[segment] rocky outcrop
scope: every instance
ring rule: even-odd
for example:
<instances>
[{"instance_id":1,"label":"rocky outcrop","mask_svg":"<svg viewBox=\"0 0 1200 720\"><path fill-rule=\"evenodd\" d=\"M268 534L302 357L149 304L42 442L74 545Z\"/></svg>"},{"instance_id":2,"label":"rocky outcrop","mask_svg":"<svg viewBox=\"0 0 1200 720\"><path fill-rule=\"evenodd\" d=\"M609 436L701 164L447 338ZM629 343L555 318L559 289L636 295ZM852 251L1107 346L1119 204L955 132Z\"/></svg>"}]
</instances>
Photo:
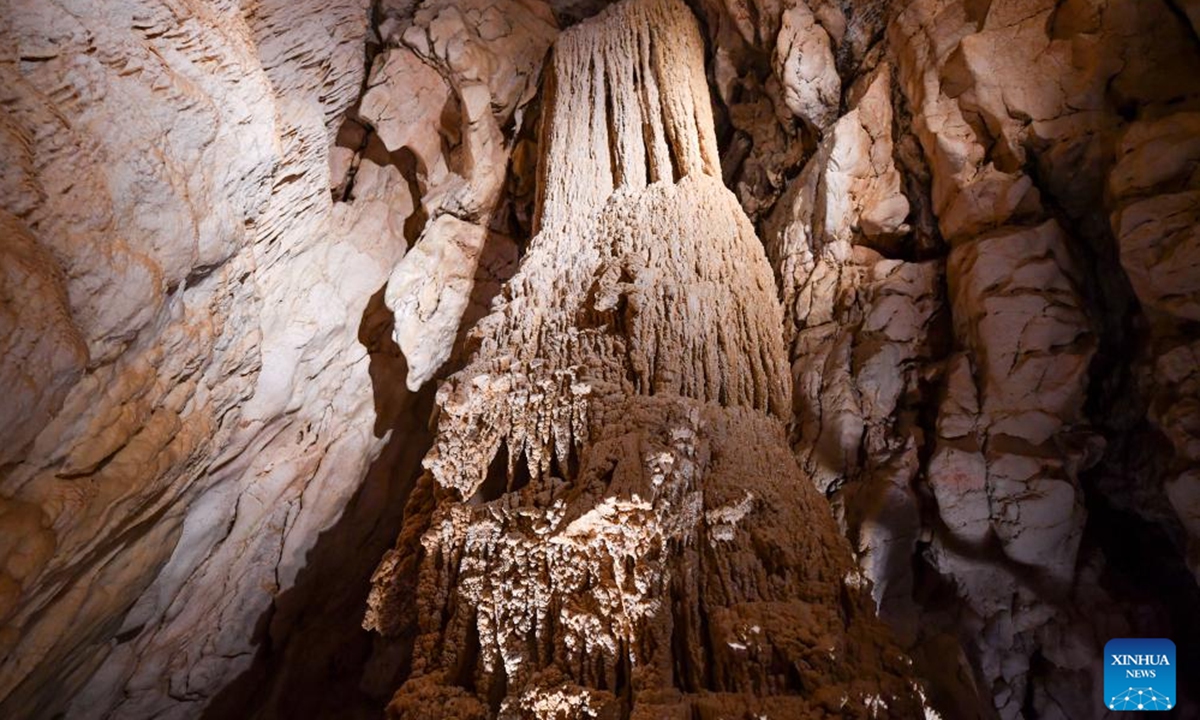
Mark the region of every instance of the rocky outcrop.
<instances>
[{"instance_id":1,"label":"rocky outcrop","mask_svg":"<svg viewBox=\"0 0 1200 720\"><path fill-rule=\"evenodd\" d=\"M930 558L941 572L953 578L960 596L989 636L977 649L982 676L992 679L992 700L1003 718L1052 713L1091 715L1094 700L1073 698L1063 690L1094 665L1089 657L1113 628L1108 609L1087 621L1063 610L1057 599L1087 593L1104 608L1112 607L1082 568L1093 561L1079 553L1085 523L1082 475L1120 452L1105 455L1106 438L1123 434L1096 408L1128 400L1107 396L1101 369L1119 349L1122 279L1105 248L1113 243L1093 214L1104 198L1104 168L1115 164L1110 149L1131 106L1153 115L1171 93L1195 94L1189 78L1166 79L1155 69L1170 48L1195 61L1196 47L1163 7L1148 9L1114 1L1101 11L1073 4L1029 3L979 9L951 3L914 3L897 15L889 30L904 89L931 176L931 199L941 233L951 246L947 266L955 348L946 361L934 447L926 474L944 527L934 531Z\"/></svg>"},{"instance_id":2,"label":"rocky outcrop","mask_svg":"<svg viewBox=\"0 0 1200 720\"><path fill-rule=\"evenodd\" d=\"M472 3L424 3L400 38L402 45L379 56L361 111L363 119L377 129L388 152L411 151L426 189L422 205L430 220L412 250L396 268L388 282L386 302L396 317L394 336L408 363L407 386L417 391L449 359L470 301L503 186L509 152L501 128L517 121L515 116L532 97L543 57L557 29L548 6L540 2L494 2L488 0ZM445 139L456 147L448 154L440 150Z\"/></svg>"},{"instance_id":3,"label":"rocky outcrop","mask_svg":"<svg viewBox=\"0 0 1200 720\"><path fill-rule=\"evenodd\" d=\"M738 711L809 717L912 717L922 705L903 658L869 610L861 582L823 504L790 455L781 421L789 410L789 381L778 329L782 320L762 248L735 199L719 182L699 33L688 9L676 0L636 0L619 4L561 35L555 45L546 102L538 233L498 307L474 331L478 348L469 364L439 388L437 439L398 545L377 570L366 624L389 635L413 637L411 671L387 709L396 718L457 717L657 717Z\"/></svg>"},{"instance_id":4,"label":"rocky outcrop","mask_svg":"<svg viewBox=\"0 0 1200 720\"><path fill-rule=\"evenodd\" d=\"M904 246L911 243L910 206L895 159L892 67L883 61L850 90L853 107L828 130L821 144L780 199L766 225L764 242L776 271L785 310L785 336L789 342L794 389L792 446L813 484L830 498L843 528L853 544L861 570L870 581L877 608L901 640L913 647L950 642L929 628L918 643L920 621L912 559L925 534L917 478L924 470L921 456L926 442L920 402L931 377L930 364L944 351L945 267L939 260L910 261L882 254L905 256ZM939 683L970 699L975 690L959 685L971 672L962 659L952 656ZM949 706L956 715L978 712L979 700L965 699Z\"/></svg>"}]
</instances>

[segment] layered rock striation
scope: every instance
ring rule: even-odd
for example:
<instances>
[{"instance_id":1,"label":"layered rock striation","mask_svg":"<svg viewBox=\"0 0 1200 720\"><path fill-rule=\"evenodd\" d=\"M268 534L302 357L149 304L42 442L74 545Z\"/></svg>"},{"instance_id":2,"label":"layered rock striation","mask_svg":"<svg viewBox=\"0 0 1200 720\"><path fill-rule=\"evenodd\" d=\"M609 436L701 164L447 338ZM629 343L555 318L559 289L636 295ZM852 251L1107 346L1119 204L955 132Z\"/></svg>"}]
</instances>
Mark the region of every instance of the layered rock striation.
<instances>
[{"instance_id":1,"label":"layered rock striation","mask_svg":"<svg viewBox=\"0 0 1200 720\"><path fill-rule=\"evenodd\" d=\"M289 586L319 532L334 521L381 444L371 433L371 394L365 354L350 353L363 305L404 250L387 236L360 237L347 230L359 213L334 216L325 151L362 81L366 3L352 2L258 3L253 13L226 2L8 3L3 14L3 179L4 355L3 470L0 479L0 616L0 714L13 717L192 714L188 705L217 693L252 657L255 621L272 607L272 594ZM338 266L358 269L345 279L329 270Z\"/></svg>"}]
</instances>

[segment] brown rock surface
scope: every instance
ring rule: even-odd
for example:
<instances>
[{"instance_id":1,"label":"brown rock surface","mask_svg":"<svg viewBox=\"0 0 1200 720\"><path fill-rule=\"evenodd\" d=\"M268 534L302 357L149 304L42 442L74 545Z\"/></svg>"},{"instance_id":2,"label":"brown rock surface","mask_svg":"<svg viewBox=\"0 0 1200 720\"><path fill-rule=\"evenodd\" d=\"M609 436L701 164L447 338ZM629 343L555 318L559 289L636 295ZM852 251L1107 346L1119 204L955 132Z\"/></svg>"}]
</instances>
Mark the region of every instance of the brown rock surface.
<instances>
[{"instance_id":1,"label":"brown rock surface","mask_svg":"<svg viewBox=\"0 0 1200 720\"><path fill-rule=\"evenodd\" d=\"M1197 345L1187 324L1200 318L1200 177L1195 164L1200 155L1200 113L1180 112L1157 119L1132 123L1122 136L1117 163L1109 175L1109 192L1116 203L1110 219L1120 248L1120 262L1150 319L1154 356L1145 360L1151 397L1150 420L1167 436L1175 451L1166 485L1166 493L1188 536L1188 565L1200 579L1200 440L1200 386L1197 382L1195 361Z\"/></svg>"}]
</instances>

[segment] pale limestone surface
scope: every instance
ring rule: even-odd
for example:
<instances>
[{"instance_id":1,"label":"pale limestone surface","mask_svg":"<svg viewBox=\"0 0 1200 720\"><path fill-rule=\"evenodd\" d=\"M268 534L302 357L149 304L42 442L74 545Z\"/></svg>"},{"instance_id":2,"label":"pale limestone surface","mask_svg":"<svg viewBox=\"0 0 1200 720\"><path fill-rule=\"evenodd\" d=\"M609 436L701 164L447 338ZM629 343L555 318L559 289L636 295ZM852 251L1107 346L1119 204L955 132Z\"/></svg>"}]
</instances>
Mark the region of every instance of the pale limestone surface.
<instances>
[{"instance_id":1,"label":"pale limestone surface","mask_svg":"<svg viewBox=\"0 0 1200 720\"><path fill-rule=\"evenodd\" d=\"M401 45L378 56L359 113L377 132L389 151L409 150L416 158L420 179L426 188L422 209L432 218L412 250L396 268L389 281L385 301L396 317L394 338L408 362L407 387L415 391L431 379L451 355L474 290L475 281L505 177L504 171L511 149L501 131L533 96L543 57L558 28L548 5L536 0L477 0L467 3L423 2L405 31L395 33Z\"/></svg>"},{"instance_id":2,"label":"pale limestone surface","mask_svg":"<svg viewBox=\"0 0 1200 720\"><path fill-rule=\"evenodd\" d=\"M6 716L36 716L66 708L70 717L190 717L248 667L262 638L254 628L275 612L274 599L290 590L320 534L336 522L380 449L367 352L358 339L364 310L406 251L405 223L423 201L394 165L344 152L340 176L353 171L353 192L331 202L330 151L336 132L361 92L370 16L364 0L266 2L245 8L225 3L19 3L4 15L3 220L5 354L0 375L14 394L0 421L5 467L2 490L0 706ZM456 168L441 146L426 144L429 165ZM521 63L537 48L521 39Z\"/></svg>"},{"instance_id":3,"label":"pale limestone surface","mask_svg":"<svg viewBox=\"0 0 1200 720\"><path fill-rule=\"evenodd\" d=\"M372 20L366 0L263 2L249 6L196 0L169 6L153 1L111 4L13 2L1 28L6 42L2 194L5 356L0 375L14 392L0 419L6 466L0 499L5 529L2 545L0 706L6 714L48 713L68 706L70 716L192 716L251 664L264 622L296 580L319 536L337 520L383 445L360 328L365 309L405 254L414 214L473 217L474 236L482 236L504 175L506 151L497 129L527 104L554 28L553 13L541 4L422 7L417 19L432 28L420 57L399 46L380 56L376 93L358 110L369 122L377 113L384 149L409 149L424 167L413 177L367 145L335 149L338 128L359 103ZM492 233L481 263L467 267L464 297L436 330L454 337L461 318L482 314L474 284L491 289L511 271L515 248L503 234ZM432 138L418 109L391 100L416 77L426 83L421 102L441 102ZM415 255L426 258L440 240Z\"/></svg>"},{"instance_id":4,"label":"pale limestone surface","mask_svg":"<svg viewBox=\"0 0 1200 720\"><path fill-rule=\"evenodd\" d=\"M289 585L318 529L334 521L380 442L372 437L365 353L353 353L358 314L404 248L386 236L355 237L332 220L326 152L342 113L356 99L362 78L365 3L259 3L253 13L211 3L20 3L5 15L6 158L5 209L21 218L5 247L21 254L25 277L6 276L6 295L46 316L36 342L5 354L5 371L48 373L32 403L5 404L4 536L23 540L4 546L4 660L0 675L3 715L32 717L69 707L72 717L194 714L188 701L206 698L236 675L253 639L247 630L271 605L272 592ZM117 645L111 639L132 627L133 640ZM10 434L9 412L19 408L16 434ZM53 345L55 357L29 364ZM31 328L25 309L16 325ZM76 694L97 667L88 691Z\"/></svg>"},{"instance_id":5,"label":"pale limestone surface","mask_svg":"<svg viewBox=\"0 0 1200 720\"><path fill-rule=\"evenodd\" d=\"M837 117L841 85L836 69L829 36L825 29L819 25L811 9L801 0L783 12L773 60L773 70L783 83L785 103L796 116L808 124L823 130Z\"/></svg>"}]
</instances>

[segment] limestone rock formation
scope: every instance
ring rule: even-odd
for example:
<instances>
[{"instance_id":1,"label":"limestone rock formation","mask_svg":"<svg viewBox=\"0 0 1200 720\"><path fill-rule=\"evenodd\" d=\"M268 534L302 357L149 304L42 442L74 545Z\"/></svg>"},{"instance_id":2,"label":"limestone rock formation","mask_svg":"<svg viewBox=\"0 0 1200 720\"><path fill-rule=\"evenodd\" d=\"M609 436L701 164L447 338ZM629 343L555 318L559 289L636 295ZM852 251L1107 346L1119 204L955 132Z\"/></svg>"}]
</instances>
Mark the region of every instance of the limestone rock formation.
<instances>
[{"instance_id":1,"label":"limestone rock formation","mask_svg":"<svg viewBox=\"0 0 1200 720\"><path fill-rule=\"evenodd\" d=\"M372 87L363 97L362 117L376 129L388 151L410 150L428 186L424 210L432 218L413 249L396 268L389 281L386 302L396 317L394 336L408 363L407 386L416 391L448 360L473 293L476 274L503 183L507 153L501 129L532 96L541 60L556 29L549 7L537 1L424 3L402 38L406 46L389 51L373 72ZM438 129L448 116L461 118L448 128L460 149L447 157ZM452 78L454 87L447 87L439 73Z\"/></svg>"},{"instance_id":2,"label":"limestone rock formation","mask_svg":"<svg viewBox=\"0 0 1200 720\"><path fill-rule=\"evenodd\" d=\"M840 79L837 74L828 34L818 22L809 6L801 1L786 9L781 16L780 34L776 41L774 71L784 85L784 99L789 109L799 118L808 124L823 130L836 118L840 99Z\"/></svg>"},{"instance_id":3,"label":"limestone rock formation","mask_svg":"<svg viewBox=\"0 0 1200 720\"><path fill-rule=\"evenodd\" d=\"M371 398L366 353L351 353L362 307L404 250L392 237L347 234L357 212L338 220L332 212L325 149L362 82L366 3L346 2L257 3L254 12L210 2L104 4L77 2L10 3L3 24L5 268L5 379L12 377L20 401L4 405L3 546L3 625L0 715L44 717L66 709L72 716L189 714L189 702L211 697L252 659L255 622L293 581L319 531L334 522L381 443L370 434Z\"/></svg>"},{"instance_id":4,"label":"limestone rock formation","mask_svg":"<svg viewBox=\"0 0 1200 720\"><path fill-rule=\"evenodd\" d=\"M366 624L386 634L414 637L410 673L388 707L392 718L436 717L452 706L457 717L658 717L730 712L806 717L913 717L921 705L906 662L870 611L846 547L815 491L792 460L781 422L789 410L789 381L779 330L782 320L762 247L732 194L720 184L699 33L689 11L679 0L627 0L559 36L549 73L538 233L497 309L474 330L478 347L472 361L439 389L437 439L398 545L379 567Z\"/></svg>"},{"instance_id":5,"label":"limestone rock formation","mask_svg":"<svg viewBox=\"0 0 1200 720\"><path fill-rule=\"evenodd\" d=\"M1187 112L1122 128L1130 104L1157 116L1170 88L1195 101L1191 78L1152 72L1170 46L1193 63L1196 50L1178 25L1153 11L1111 2L1104 13L1075 4L1029 3L983 6L952 2L912 2L887 18L887 51L860 53L838 34L836 20L822 20L849 86L842 117L828 129L765 223L764 239L779 281L795 381L793 445L804 467L829 496L873 586L880 612L911 647L920 673L936 677L944 710L967 717L993 706L1005 718L1052 711L1087 717L1095 700L1064 696L1064 685L1081 686L1103 634L1127 631L1129 622L1083 568L1103 560L1085 545L1084 472L1103 476L1103 494L1162 523L1168 496L1187 534L1195 519L1194 461L1187 458L1191 378L1181 351L1151 387L1151 417L1179 447L1166 483L1128 500L1130 477L1112 477L1126 443L1105 449L1137 416L1095 416L1121 375L1097 381L1097 368L1115 368L1116 318L1128 293L1105 245L1114 242L1093 212L1105 202L1105 167L1112 167L1107 195L1119 209L1111 217L1123 267L1149 311L1162 353L1189 336L1175 321L1160 321L1154 304L1188 298L1189 267L1184 196L1162 201L1151 228L1136 207L1155 192L1177 193L1189 183ZM920 601L913 556L951 582L961 616L948 627L936 607ZM1085 596L1104 609L1088 620L1064 611L1062 599ZM1155 48L1142 31L1116 28L1117 18L1143 29L1157 17L1165 24ZM1118 110L1102 94L1105 78L1124 95ZM964 642L967 655L921 651ZM955 681L973 674L993 684L988 690ZM1178 159L1154 158L1156 147L1182 153ZM1115 158L1105 152L1125 136ZM899 93L885 90L894 73Z\"/></svg>"},{"instance_id":6,"label":"limestone rock formation","mask_svg":"<svg viewBox=\"0 0 1200 720\"><path fill-rule=\"evenodd\" d=\"M1024 719L1098 717L1099 651L1111 636L1173 636L1188 667L1200 662L1200 422L1198 256L1200 61L1197 2L1128 0L685 0L643 0L607 10L608 0L8 0L0 13L0 472L0 716L25 718L377 717L385 711L439 717L731 714L804 717L832 714ZM1182 673L1179 711L1200 707L1200 685Z\"/></svg>"}]
</instances>

